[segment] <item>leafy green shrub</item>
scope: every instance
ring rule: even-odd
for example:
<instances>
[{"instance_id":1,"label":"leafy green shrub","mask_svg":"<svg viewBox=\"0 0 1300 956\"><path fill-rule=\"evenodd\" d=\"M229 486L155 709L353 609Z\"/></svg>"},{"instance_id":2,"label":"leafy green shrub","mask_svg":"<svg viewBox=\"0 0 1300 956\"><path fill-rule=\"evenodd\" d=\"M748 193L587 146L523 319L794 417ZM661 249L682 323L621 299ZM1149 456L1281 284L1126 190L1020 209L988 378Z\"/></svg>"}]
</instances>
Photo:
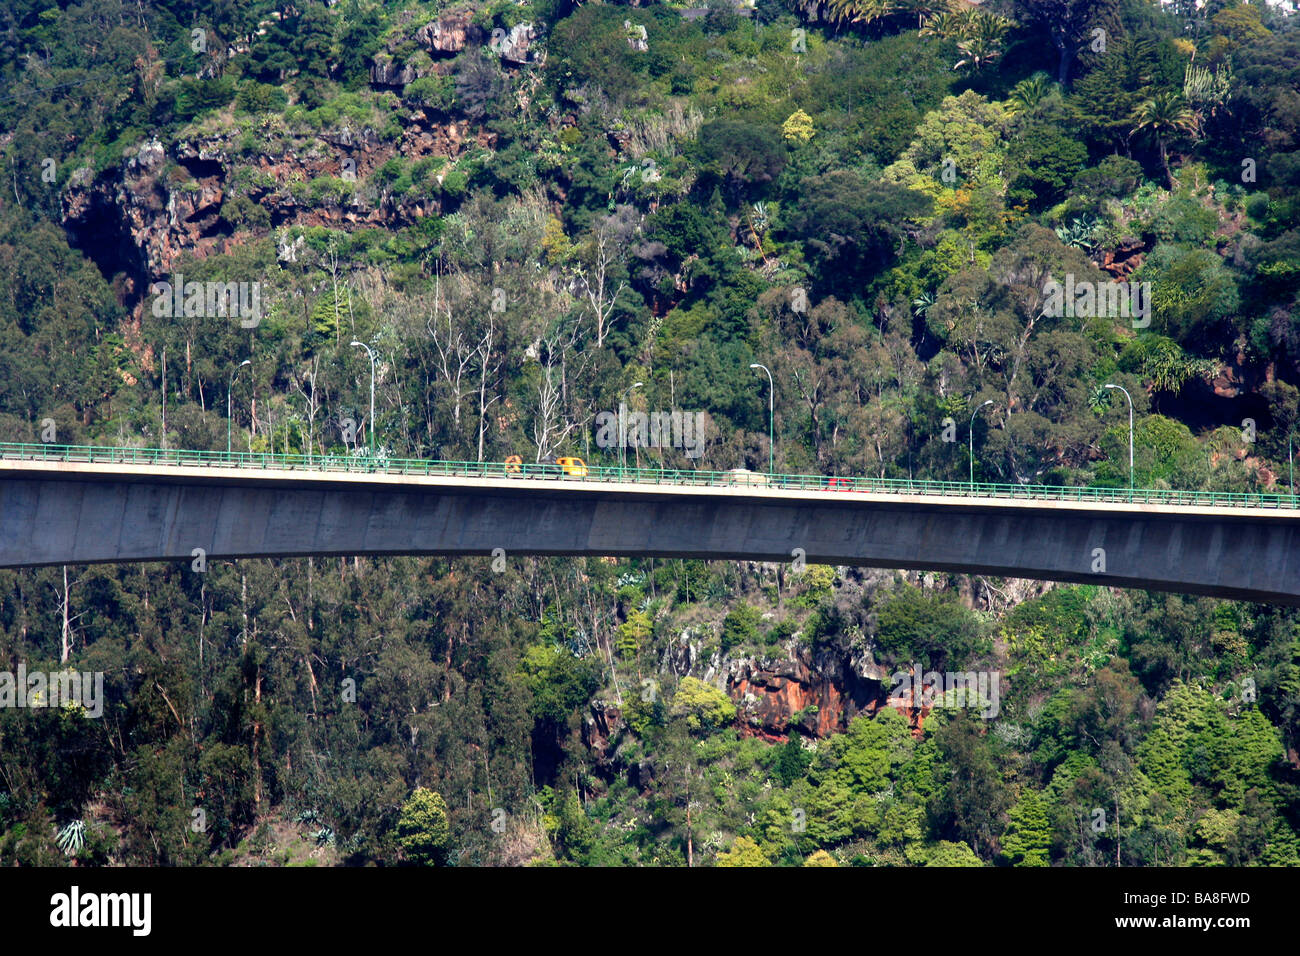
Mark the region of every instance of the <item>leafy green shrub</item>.
<instances>
[{"instance_id":1,"label":"leafy green shrub","mask_svg":"<svg viewBox=\"0 0 1300 956\"><path fill-rule=\"evenodd\" d=\"M676 717L685 717L688 726L693 730L709 731L725 726L736 718L736 705L721 691L695 678L688 676L681 679L672 701L671 713Z\"/></svg>"},{"instance_id":2,"label":"leafy green shrub","mask_svg":"<svg viewBox=\"0 0 1300 956\"><path fill-rule=\"evenodd\" d=\"M531 645L524 653L521 667L525 682L532 695L530 711L536 719L561 724L580 706L586 702L599 686L599 678L590 659L576 657L566 649L550 645Z\"/></svg>"},{"instance_id":3,"label":"leafy green shrub","mask_svg":"<svg viewBox=\"0 0 1300 956\"><path fill-rule=\"evenodd\" d=\"M355 188L355 184L332 176L322 176L311 181L307 188L307 195L309 202L313 205L344 205L349 201Z\"/></svg>"},{"instance_id":4,"label":"leafy green shrub","mask_svg":"<svg viewBox=\"0 0 1300 956\"><path fill-rule=\"evenodd\" d=\"M1068 131L1051 122L1043 121L1034 124L1022 134L1018 151L1018 158L1021 168L1018 176L1012 184L1012 197L1027 200L1032 208L1040 209L1060 199L1072 181L1081 170L1088 157L1087 147Z\"/></svg>"},{"instance_id":5,"label":"leafy green shrub","mask_svg":"<svg viewBox=\"0 0 1300 956\"><path fill-rule=\"evenodd\" d=\"M1262 223L1267 219L1270 213L1271 202L1267 193L1257 192L1251 194L1245 201L1244 207L1246 212L1254 221Z\"/></svg>"},{"instance_id":6,"label":"leafy green shrub","mask_svg":"<svg viewBox=\"0 0 1300 956\"><path fill-rule=\"evenodd\" d=\"M1152 229L1160 241L1199 245L1211 240L1218 225L1217 213L1189 195L1183 194L1174 197L1159 210L1152 223Z\"/></svg>"},{"instance_id":7,"label":"leafy green shrub","mask_svg":"<svg viewBox=\"0 0 1300 956\"><path fill-rule=\"evenodd\" d=\"M730 849L719 854L716 865L720 867L766 867L772 865L758 844L749 837L740 836L735 841Z\"/></svg>"},{"instance_id":8,"label":"leafy green shrub","mask_svg":"<svg viewBox=\"0 0 1300 956\"><path fill-rule=\"evenodd\" d=\"M447 198L458 199L463 197L467 191L469 180L468 174L459 168L454 168L445 174L441 186L441 191Z\"/></svg>"},{"instance_id":9,"label":"leafy green shrub","mask_svg":"<svg viewBox=\"0 0 1300 956\"><path fill-rule=\"evenodd\" d=\"M755 643L758 637L758 625L761 619L760 611L747 605L741 605L726 615L722 623L721 646L724 651L740 645L749 645Z\"/></svg>"},{"instance_id":10,"label":"leafy green shrub","mask_svg":"<svg viewBox=\"0 0 1300 956\"><path fill-rule=\"evenodd\" d=\"M450 835L447 805L439 793L423 788L417 788L403 806L396 827L396 837L408 860L418 865L433 866L442 864L446 858L446 850Z\"/></svg>"},{"instance_id":11,"label":"leafy green shrub","mask_svg":"<svg viewBox=\"0 0 1300 956\"><path fill-rule=\"evenodd\" d=\"M372 108L358 93L346 92L330 98L310 110L300 103L285 109L285 118L291 125L300 123L313 130L322 130L347 125L363 125L371 119L373 114Z\"/></svg>"},{"instance_id":12,"label":"leafy green shrub","mask_svg":"<svg viewBox=\"0 0 1300 956\"><path fill-rule=\"evenodd\" d=\"M639 610L632 610L628 615L627 620L617 627L617 645L623 657L630 660L636 658L644 644L651 639L654 632L653 621L647 614Z\"/></svg>"},{"instance_id":13,"label":"leafy green shrub","mask_svg":"<svg viewBox=\"0 0 1300 956\"><path fill-rule=\"evenodd\" d=\"M262 205L254 202L245 195L234 194L222 205L222 215L226 220L235 225L254 230L262 230L269 229L271 225L271 219L269 211Z\"/></svg>"},{"instance_id":14,"label":"leafy green shrub","mask_svg":"<svg viewBox=\"0 0 1300 956\"><path fill-rule=\"evenodd\" d=\"M253 81L248 81L241 84L235 98L235 104L238 111L247 113L282 112L287 104L287 95L282 87Z\"/></svg>"},{"instance_id":15,"label":"leafy green shrub","mask_svg":"<svg viewBox=\"0 0 1300 956\"><path fill-rule=\"evenodd\" d=\"M914 661L928 668L940 669L945 662L952 662L966 669L974 663L973 657L982 650L981 628L977 617L951 592L933 592L907 586L883 604L878 612L877 644L897 663Z\"/></svg>"},{"instance_id":16,"label":"leafy green shrub","mask_svg":"<svg viewBox=\"0 0 1300 956\"><path fill-rule=\"evenodd\" d=\"M798 629L797 623L792 618L786 618L769 630L766 636L766 643L770 646L779 644L789 639Z\"/></svg>"},{"instance_id":17,"label":"leafy green shrub","mask_svg":"<svg viewBox=\"0 0 1300 956\"><path fill-rule=\"evenodd\" d=\"M832 593L837 572L830 565L807 565L805 570L796 580L801 590L792 603L798 607L814 608Z\"/></svg>"},{"instance_id":18,"label":"leafy green shrub","mask_svg":"<svg viewBox=\"0 0 1300 956\"><path fill-rule=\"evenodd\" d=\"M234 80L229 77L201 80L188 77L181 80L175 99L176 118L186 121L210 110L220 108L230 103L235 94Z\"/></svg>"},{"instance_id":19,"label":"leafy green shrub","mask_svg":"<svg viewBox=\"0 0 1300 956\"><path fill-rule=\"evenodd\" d=\"M774 773L784 787L788 787L806 774L813 761L813 755L811 751L804 748L800 742L797 732L792 729L788 734L786 743L777 749L777 757L773 766Z\"/></svg>"},{"instance_id":20,"label":"leafy green shrub","mask_svg":"<svg viewBox=\"0 0 1300 956\"><path fill-rule=\"evenodd\" d=\"M1104 199L1117 199L1129 196L1142 178L1142 170L1140 164L1130 159L1116 155L1110 155L1093 167L1081 170L1073 179L1073 191L1081 201L1096 209Z\"/></svg>"},{"instance_id":21,"label":"leafy green shrub","mask_svg":"<svg viewBox=\"0 0 1300 956\"><path fill-rule=\"evenodd\" d=\"M444 112L451 110L455 102L455 93L454 82L450 76L434 75L417 78L403 89L403 98L412 105Z\"/></svg>"}]
</instances>

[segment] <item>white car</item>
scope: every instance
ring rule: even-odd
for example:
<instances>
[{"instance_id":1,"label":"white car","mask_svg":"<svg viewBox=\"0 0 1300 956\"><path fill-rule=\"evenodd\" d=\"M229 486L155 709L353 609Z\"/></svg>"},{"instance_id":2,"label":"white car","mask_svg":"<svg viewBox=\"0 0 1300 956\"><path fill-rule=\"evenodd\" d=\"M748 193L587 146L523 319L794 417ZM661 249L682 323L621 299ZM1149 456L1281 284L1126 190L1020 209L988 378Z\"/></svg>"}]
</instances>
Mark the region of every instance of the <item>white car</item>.
<instances>
[{"instance_id":1,"label":"white car","mask_svg":"<svg viewBox=\"0 0 1300 956\"><path fill-rule=\"evenodd\" d=\"M742 468L735 468L724 472L724 481L731 485L756 485L765 486L770 483L767 475Z\"/></svg>"}]
</instances>

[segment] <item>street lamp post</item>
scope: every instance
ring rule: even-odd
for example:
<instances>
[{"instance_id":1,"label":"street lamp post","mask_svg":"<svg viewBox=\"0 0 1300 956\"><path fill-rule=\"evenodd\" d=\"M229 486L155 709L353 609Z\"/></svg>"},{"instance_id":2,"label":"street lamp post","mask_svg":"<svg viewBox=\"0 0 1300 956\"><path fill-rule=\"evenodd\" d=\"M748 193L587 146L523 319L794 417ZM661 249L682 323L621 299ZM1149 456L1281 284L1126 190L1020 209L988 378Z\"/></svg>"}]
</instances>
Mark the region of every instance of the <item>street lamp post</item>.
<instances>
[{"instance_id":1,"label":"street lamp post","mask_svg":"<svg viewBox=\"0 0 1300 956\"><path fill-rule=\"evenodd\" d=\"M974 480L973 469L973 422L975 417L982 408L993 404L993 400L990 399L977 406L972 413L968 430L969 448L970 476L970 482L971 490L973 491Z\"/></svg>"},{"instance_id":2,"label":"street lamp post","mask_svg":"<svg viewBox=\"0 0 1300 956\"><path fill-rule=\"evenodd\" d=\"M619 442L620 478L625 467L626 421L627 408L625 404L628 394L633 390L643 386L644 382L636 382L625 390L620 397L619 416Z\"/></svg>"},{"instance_id":3,"label":"street lamp post","mask_svg":"<svg viewBox=\"0 0 1300 956\"><path fill-rule=\"evenodd\" d=\"M769 476L773 474L774 470L774 382L770 370L765 366L759 363L754 363L748 366L752 369L762 369L768 374L769 382Z\"/></svg>"},{"instance_id":4,"label":"street lamp post","mask_svg":"<svg viewBox=\"0 0 1300 956\"><path fill-rule=\"evenodd\" d=\"M365 349L370 361L370 430L370 456L374 458L374 419L375 415L374 404L375 355L369 346L359 341L354 340L350 344L354 347L361 347Z\"/></svg>"},{"instance_id":5,"label":"street lamp post","mask_svg":"<svg viewBox=\"0 0 1300 956\"><path fill-rule=\"evenodd\" d=\"M1130 412L1129 421L1130 483L1130 490L1134 489L1134 417L1133 404L1130 396L1126 389L1118 385L1108 383L1103 386L1108 389L1117 389L1124 393L1129 405Z\"/></svg>"},{"instance_id":6,"label":"street lamp post","mask_svg":"<svg viewBox=\"0 0 1300 956\"><path fill-rule=\"evenodd\" d=\"M251 364L251 360L246 359L237 366L231 376L227 395L228 399L227 420L227 454L228 456L232 453L231 440L231 431L232 401L233 382L240 368Z\"/></svg>"},{"instance_id":7,"label":"street lamp post","mask_svg":"<svg viewBox=\"0 0 1300 956\"><path fill-rule=\"evenodd\" d=\"M308 407L309 413L309 432L307 444L307 457L309 466L312 460L314 451L314 404L315 374L310 372L304 372L303 378L310 383L311 389L311 396Z\"/></svg>"},{"instance_id":8,"label":"street lamp post","mask_svg":"<svg viewBox=\"0 0 1300 956\"><path fill-rule=\"evenodd\" d=\"M1291 472L1291 498L1296 497L1296 460L1291 454L1291 441L1295 434L1288 434L1287 439L1287 466Z\"/></svg>"}]
</instances>

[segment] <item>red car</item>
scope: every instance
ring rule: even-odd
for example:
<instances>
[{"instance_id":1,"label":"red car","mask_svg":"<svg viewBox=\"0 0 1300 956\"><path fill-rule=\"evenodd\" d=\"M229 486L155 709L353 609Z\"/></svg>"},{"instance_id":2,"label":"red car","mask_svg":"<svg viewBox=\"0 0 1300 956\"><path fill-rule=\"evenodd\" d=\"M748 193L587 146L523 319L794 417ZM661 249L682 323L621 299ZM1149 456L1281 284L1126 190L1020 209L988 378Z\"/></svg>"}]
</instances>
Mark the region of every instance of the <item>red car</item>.
<instances>
[{"instance_id":1,"label":"red car","mask_svg":"<svg viewBox=\"0 0 1300 956\"><path fill-rule=\"evenodd\" d=\"M854 490L854 480L850 478L837 477L833 477L828 480L824 490L848 492Z\"/></svg>"}]
</instances>

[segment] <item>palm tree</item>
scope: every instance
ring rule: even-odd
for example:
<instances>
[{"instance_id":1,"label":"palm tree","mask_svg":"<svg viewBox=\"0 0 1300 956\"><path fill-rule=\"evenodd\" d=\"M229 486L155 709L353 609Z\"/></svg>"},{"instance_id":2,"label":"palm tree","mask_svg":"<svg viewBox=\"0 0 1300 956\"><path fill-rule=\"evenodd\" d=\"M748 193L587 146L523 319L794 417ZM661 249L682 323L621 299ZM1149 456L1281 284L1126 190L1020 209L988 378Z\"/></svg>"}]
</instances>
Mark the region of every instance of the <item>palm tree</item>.
<instances>
[{"instance_id":1,"label":"palm tree","mask_svg":"<svg viewBox=\"0 0 1300 956\"><path fill-rule=\"evenodd\" d=\"M928 36L945 39L955 35L959 30L958 22L959 18L957 14L950 12L944 11L925 16L917 31L919 36Z\"/></svg>"},{"instance_id":2,"label":"palm tree","mask_svg":"<svg viewBox=\"0 0 1300 956\"><path fill-rule=\"evenodd\" d=\"M828 0L827 7L833 19L850 23L863 23L869 26L882 22L897 11L894 0Z\"/></svg>"},{"instance_id":3,"label":"palm tree","mask_svg":"<svg viewBox=\"0 0 1300 956\"><path fill-rule=\"evenodd\" d=\"M916 15L918 29L923 27L925 19L936 14L943 14L951 12L954 7L953 0L897 0L898 12L911 16Z\"/></svg>"},{"instance_id":4,"label":"palm tree","mask_svg":"<svg viewBox=\"0 0 1300 956\"><path fill-rule=\"evenodd\" d=\"M1020 82L1012 89L1008 97L1008 103L1012 113L1031 111L1041 102L1059 91L1059 87L1045 71L1038 71Z\"/></svg>"},{"instance_id":5,"label":"palm tree","mask_svg":"<svg viewBox=\"0 0 1300 956\"><path fill-rule=\"evenodd\" d=\"M859 0L860 14L861 19L869 26L883 21L898 12L898 4L893 0Z\"/></svg>"},{"instance_id":6,"label":"palm tree","mask_svg":"<svg viewBox=\"0 0 1300 956\"><path fill-rule=\"evenodd\" d=\"M1142 377L1150 382L1153 391L1177 394L1189 379L1216 375L1220 367L1214 359L1195 359L1187 355L1178 344L1163 336L1152 335L1140 338L1137 343L1136 353Z\"/></svg>"},{"instance_id":7,"label":"palm tree","mask_svg":"<svg viewBox=\"0 0 1300 956\"><path fill-rule=\"evenodd\" d=\"M806 11L821 3L827 20L838 23L861 23L880 30L886 22L894 18L910 20L915 15L919 35L949 38L959 35L962 24L966 23L971 14L989 15L977 10L962 10L957 0L794 0L796 8Z\"/></svg>"},{"instance_id":8,"label":"palm tree","mask_svg":"<svg viewBox=\"0 0 1300 956\"><path fill-rule=\"evenodd\" d=\"M1133 132L1148 131L1156 138L1162 165L1171 191L1177 188L1168 160L1168 146L1170 139L1191 131L1195 125L1195 117L1180 94L1166 91L1161 91L1138 106L1131 117L1134 123Z\"/></svg>"},{"instance_id":9,"label":"palm tree","mask_svg":"<svg viewBox=\"0 0 1300 956\"><path fill-rule=\"evenodd\" d=\"M827 19L837 22L853 22L858 19L860 11L859 0L827 0L825 7Z\"/></svg>"},{"instance_id":10,"label":"palm tree","mask_svg":"<svg viewBox=\"0 0 1300 956\"><path fill-rule=\"evenodd\" d=\"M957 69L968 64L976 71L990 64L1001 55L1003 40L1011 24L1004 18L978 10L971 10L960 15L960 32L957 46L963 57L952 69Z\"/></svg>"},{"instance_id":11,"label":"palm tree","mask_svg":"<svg viewBox=\"0 0 1300 956\"><path fill-rule=\"evenodd\" d=\"M770 226L769 212L766 204L761 201L753 204L749 217L749 225L757 254L763 258L764 266L770 269L771 265L762 247L762 236L766 234Z\"/></svg>"}]
</instances>

